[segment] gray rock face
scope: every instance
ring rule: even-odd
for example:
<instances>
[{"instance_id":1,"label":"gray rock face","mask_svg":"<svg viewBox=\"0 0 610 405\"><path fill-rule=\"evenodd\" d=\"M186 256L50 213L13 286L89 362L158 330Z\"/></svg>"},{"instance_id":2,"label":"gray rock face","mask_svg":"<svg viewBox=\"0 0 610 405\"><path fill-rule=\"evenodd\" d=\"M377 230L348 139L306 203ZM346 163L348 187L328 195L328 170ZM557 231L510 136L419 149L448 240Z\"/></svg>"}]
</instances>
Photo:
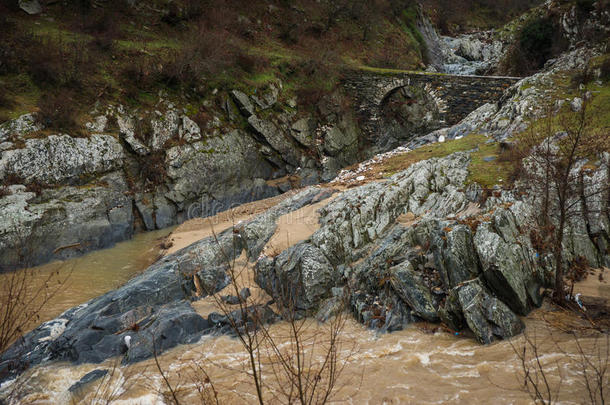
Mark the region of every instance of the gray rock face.
<instances>
[{"instance_id":1,"label":"gray rock face","mask_svg":"<svg viewBox=\"0 0 610 405\"><path fill-rule=\"evenodd\" d=\"M501 100L495 104L486 104L471 113L463 120L448 130L449 138L466 135L473 132L484 133L500 141L526 129L530 120L535 120L544 114L544 100L548 98L554 85L553 78L556 74L582 68L587 65L589 60L601 52L595 48L579 48L561 55L548 64L542 71L519 81L506 91Z\"/></svg>"},{"instance_id":2,"label":"gray rock face","mask_svg":"<svg viewBox=\"0 0 610 405\"><path fill-rule=\"evenodd\" d=\"M315 138L315 132L316 124L313 119L306 118L302 118L294 123L291 128L292 132L291 133L294 138L302 145L310 148L314 146Z\"/></svg>"},{"instance_id":3,"label":"gray rock face","mask_svg":"<svg viewBox=\"0 0 610 405\"><path fill-rule=\"evenodd\" d=\"M450 228L448 227L446 232L436 234L432 244L434 253L435 262L445 285L452 288L463 282L477 277L481 270L479 262L479 258L475 249L471 229L464 225L457 225Z\"/></svg>"},{"instance_id":4,"label":"gray rock face","mask_svg":"<svg viewBox=\"0 0 610 405\"><path fill-rule=\"evenodd\" d=\"M20 138L29 133L38 131L42 129L42 125L36 121L35 113L23 115L14 120L8 121L0 124L0 142L4 142L10 139L11 137Z\"/></svg>"},{"instance_id":5,"label":"gray rock face","mask_svg":"<svg viewBox=\"0 0 610 405\"><path fill-rule=\"evenodd\" d=\"M150 146L152 150L157 151L162 150L166 142L178 135L180 122L181 122L179 115L175 110L171 109L164 114L155 119L151 120L152 133L152 137L150 141Z\"/></svg>"},{"instance_id":6,"label":"gray rock face","mask_svg":"<svg viewBox=\"0 0 610 405\"><path fill-rule=\"evenodd\" d=\"M505 53L508 44L494 38L494 32L480 32L478 33L462 35L456 38L443 37L441 46L444 54L444 60L443 71L451 74L474 75L486 74L494 70Z\"/></svg>"},{"instance_id":7,"label":"gray rock face","mask_svg":"<svg viewBox=\"0 0 610 405\"><path fill-rule=\"evenodd\" d=\"M20 8L28 14L33 15L38 14L42 12L42 8L38 0L19 0L18 4Z\"/></svg>"},{"instance_id":8,"label":"gray rock face","mask_svg":"<svg viewBox=\"0 0 610 405\"><path fill-rule=\"evenodd\" d=\"M116 139L108 135L93 135L89 138L74 138L67 135L52 135L42 139L26 139L25 148L6 151L0 156L0 180L9 175L15 175L29 182L36 181L44 183L76 182L79 176L96 175L112 171L121 167L124 157L123 149Z\"/></svg>"},{"instance_id":9,"label":"gray rock face","mask_svg":"<svg viewBox=\"0 0 610 405\"><path fill-rule=\"evenodd\" d=\"M258 153L256 144L249 134L236 130L228 134L210 139L172 148L167 151L166 159L168 164L169 191L164 195L175 204L178 210L186 212L187 217L213 215L231 206L278 194L277 190L267 187L265 183L259 184L252 180L270 178L273 169L267 161Z\"/></svg>"},{"instance_id":10,"label":"gray rock face","mask_svg":"<svg viewBox=\"0 0 610 405\"><path fill-rule=\"evenodd\" d=\"M149 154L150 152L149 148L136 138L135 133L135 128L134 119L131 117L125 117L120 115L116 117L120 132L119 132L121 137L127 144L131 150L139 155L143 156Z\"/></svg>"},{"instance_id":11,"label":"gray rock face","mask_svg":"<svg viewBox=\"0 0 610 405\"><path fill-rule=\"evenodd\" d=\"M215 237L207 238L162 259L120 288L67 311L54 320L46 322L25 336L23 342L18 342L0 356L0 374L4 376L6 370L10 374L44 361L61 360L82 363L97 363L114 356L124 355L124 362L135 362L151 357L155 349L160 353L179 344L192 343L205 334L215 330L217 322L205 319L196 313L190 305L190 301L197 298L197 293L212 294L224 288L229 282L227 271L230 262L244 251L254 246L255 239L264 245L274 233L266 231L264 240L260 240L260 234L253 233L251 227L262 222L275 224L275 218L307 205L315 203L329 196L331 192L312 187L297 194L237 229L229 229ZM307 276L308 299L315 302L322 292L317 277ZM303 256L302 264L305 272L309 271L309 263L319 257L311 254ZM265 319L274 320L275 316L272 312ZM130 344L125 344L127 336Z\"/></svg>"},{"instance_id":12,"label":"gray rock face","mask_svg":"<svg viewBox=\"0 0 610 405\"><path fill-rule=\"evenodd\" d=\"M318 248L309 243L302 243L286 250L272 260L268 259L259 261L256 268L256 281L260 285L287 308L295 308L299 310L310 310L316 307L321 299L328 295L335 279L333 266Z\"/></svg>"},{"instance_id":13,"label":"gray rock face","mask_svg":"<svg viewBox=\"0 0 610 405\"><path fill-rule=\"evenodd\" d=\"M258 107L264 110L268 109L272 107L277 103L280 92L281 84L277 85L275 83L271 83L257 95L253 95L252 98Z\"/></svg>"},{"instance_id":14,"label":"gray rock face","mask_svg":"<svg viewBox=\"0 0 610 405\"><path fill-rule=\"evenodd\" d=\"M493 32L480 32L461 35L455 38L451 37L441 37L421 8L418 10L417 27L426 43L429 63L429 70L451 74L468 75L486 74L495 68L504 54L508 44L496 39Z\"/></svg>"},{"instance_id":15,"label":"gray rock face","mask_svg":"<svg viewBox=\"0 0 610 405\"><path fill-rule=\"evenodd\" d=\"M420 276L415 270L410 261L406 261L396 266L390 268L390 281L393 288L401 299L412 309L412 313L417 316L431 322L438 321L438 305L428 286L426 286Z\"/></svg>"},{"instance_id":16,"label":"gray rock face","mask_svg":"<svg viewBox=\"0 0 610 405\"><path fill-rule=\"evenodd\" d=\"M484 286L479 279L476 279L458 287L450 293L457 295L457 299L466 323L479 342L486 344L490 343L499 338L507 338L521 333L524 328L522 321L501 301L490 293Z\"/></svg>"},{"instance_id":17,"label":"gray rock face","mask_svg":"<svg viewBox=\"0 0 610 405\"><path fill-rule=\"evenodd\" d=\"M231 94L241 112L244 116L249 117L255 113L255 110L248 96L242 92L237 90L232 90Z\"/></svg>"},{"instance_id":18,"label":"gray rock face","mask_svg":"<svg viewBox=\"0 0 610 405\"><path fill-rule=\"evenodd\" d=\"M257 133L264 138L265 141L268 142L271 147L280 154L281 159L294 166L298 166L299 160L298 150L286 135L273 122L260 119L256 115L252 115L248 118L248 122Z\"/></svg>"},{"instance_id":19,"label":"gray rock face","mask_svg":"<svg viewBox=\"0 0 610 405\"><path fill-rule=\"evenodd\" d=\"M100 178L98 183L85 189L67 186L56 189L45 190L40 197L20 186L13 188L13 194L0 198L0 233L4 236L0 240L0 261L4 267L41 264L54 258L69 258L90 250L102 248L131 237L133 230L132 202L125 194L128 189L125 181L119 173L114 172Z\"/></svg>"}]
</instances>

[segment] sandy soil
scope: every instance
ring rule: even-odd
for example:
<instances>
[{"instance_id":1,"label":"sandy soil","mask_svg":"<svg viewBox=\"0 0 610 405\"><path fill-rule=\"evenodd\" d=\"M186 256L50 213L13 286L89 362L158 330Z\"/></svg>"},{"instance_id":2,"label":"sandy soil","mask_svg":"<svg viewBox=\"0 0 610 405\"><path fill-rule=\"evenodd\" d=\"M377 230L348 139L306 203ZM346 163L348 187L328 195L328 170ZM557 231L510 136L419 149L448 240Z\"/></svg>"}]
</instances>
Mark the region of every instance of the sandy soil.
<instances>
[{"instance_id":1,"label":"sandy soil","mask_svg":"<svg viewBox=\"0 0 610 405\"><path fill-rule=\"evenodd\" d=\"M610 284L608 280L610 277L610 269L606 268L602 268L600 269L592 269L586 279L575 284L574 293L579 293L585 296L601 298L608 300L610 300Z\"/></svg>"},{"instance_id":2,"label":"sandy soil","mask_svg":"<svg viewBox=\"0 0 610 405\"><path fill-rule=\"evenodd\" d=\"M315 204L306 206L296 211L292 212L280 217L276 222L278 227L275 233L264 248L262 253L268 256L276 256L286 249L295 244L311 237L315 231L319 229L319 218L318 209L328 204L332 199L332 197Z\"/></svg>"},{"instance_id":3,"label":"sandy soil","mask_svg":"<svg viewBox=\"0 0 610 405\"><path fill-rule=\"evenodd\" d=\"M178 227L167 239L165 243L172 245L163 254L169 254L185 247L201 239L228 228L241 221L247 220L259 213L277 204L296 192L291 192L280 196L240 206L233 210L208 218L200 218L191 220ZM319 227L317 210L330 202L332 197L315 204L307 206L278 218L276 231L263 250L263 254L270 256L275 256L291 246L310 237ZM192 303L193 308L201 315L206 316L213 312L223 313L239 308L239 304L233 305L219 302L220 297L228 295L237 296L243 288L249 288L251 296L248 300L249 306L254 303L263 304L272 299L254 282L254 274L253 263L249 263L244 252L235 262L232 269L232 277L236 280L236 284L231 284L214 296L206 297ZM194 279L197 287L198 280Z\"/></svg>"},{"instance_id":4,"label":"sandy soil","mask_svg":"<svg viewBox=\"0 0 610 405\"><path fill-rule=\"evenodd\" d=\"M283 201L297 193L300 190L293 190L278 196L241 205L232 209L223 212L211 217L190 219L179 226L165 239L164 245L169 247L163 250L162 254L167 255L175 252L215 233L219 233L242 221L246 221Z\"/></svg>"}]
</instances>

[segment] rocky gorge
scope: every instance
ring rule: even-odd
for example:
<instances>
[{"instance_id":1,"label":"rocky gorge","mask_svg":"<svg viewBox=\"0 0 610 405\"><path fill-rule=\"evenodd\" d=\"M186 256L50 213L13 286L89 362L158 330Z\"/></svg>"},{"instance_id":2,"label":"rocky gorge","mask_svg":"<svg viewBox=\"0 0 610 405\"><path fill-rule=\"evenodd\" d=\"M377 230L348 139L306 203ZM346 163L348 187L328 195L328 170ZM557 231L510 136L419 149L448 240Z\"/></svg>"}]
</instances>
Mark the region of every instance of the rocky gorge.
<instances>
[{"instance_id":1,"label":"rocky gorge","mask_svg":"<svg viewBox=\"0 0 610 405\"><path fill-rule=\"evenodd\" d=\"M281 80L252 95L234 89L203 126L188 117L188 112L160 94L155 111L130 110L123 106L96 106L84 135L47 134L31 113L0 125L0 177L12 180L0 201L0 261L9 268L67 258L130 238L134 232L164 228L197 217L211 216L245 202L276 196L290 190L295 193L258 215L164 257L123 286L72 309L32 330L0 357L0 375L12 377L30 367L51 362L98 363L120 355L124 364L139 362L179 345L198 342L203 336L230 333L228 315L198 312L192 304L227 287L231 262L244 254L252 269L255 282L276 302L295 307L301 313L323 321L333 317L343 304L358 322L376 331L393 333L419 321L436 324L485 344L519 335L525 328L522 318L542 304L544 289L553 286L553 255L535 247L530 234L540 209L535 190L518 181L512 186L482 185L472 180L473 163L479 147L422 160L376 179L347 166L372 158L372 166L384 160L373 155L386 152L401 154L477 134L486 136L486 144L504 144L544 115L543 101L551 95L556 78L587 66L605 50L600 46L576 46L552 60L539 72L526 78L469 77L485 88L453 103L463 108L449 124L444 120L441 81L466 80L431 72L435 86L405 84L385 72L384 81L392 82L391 88L378 85L380 112L362 116L362 97L349 93L354 81L320 101L316 114L301 114L296 100L285 97ZM610 190L610 151L601 150L583 175L580 203L583 208L567 224L562 249L567 261L583 257L591 268L610 267ZM457 38L441 38L423 17L418 24L431 52L431 70L462 75L483 74L494 70L509 46L488 33L470 34ZM271 255L265 248L278 230L278 218L318 204L317 229L301 241ZM261 308L268 323L282 320L269 303ZM494 85L493 96L483 97L487 82L497 80ZM577 96L563 96L561 104L578 105ZM360 72L361 81L371 87L371 73ZM471 109L465 100L478 99Z\"/></svg>"}]
</instances>

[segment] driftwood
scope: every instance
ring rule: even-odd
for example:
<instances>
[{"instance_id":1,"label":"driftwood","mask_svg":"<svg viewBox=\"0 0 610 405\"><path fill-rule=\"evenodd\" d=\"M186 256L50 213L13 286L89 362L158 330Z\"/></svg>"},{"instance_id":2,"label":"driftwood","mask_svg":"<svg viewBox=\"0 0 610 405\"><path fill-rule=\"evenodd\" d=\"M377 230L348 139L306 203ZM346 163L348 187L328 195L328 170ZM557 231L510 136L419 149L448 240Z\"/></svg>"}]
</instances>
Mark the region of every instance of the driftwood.
<instances>
[{"instance_id":1,"label":"driftwood","mask_svg":"<svg viewBox=\"0 0 610 405\"><path fill-rule=\"evenodd\" d=\"M57 248L52 252L55 254L63 250L77 247L81 246L81 245L80 241L79 243L69 244L71 245L62 246Z\"/></svg>"}]
</instances>

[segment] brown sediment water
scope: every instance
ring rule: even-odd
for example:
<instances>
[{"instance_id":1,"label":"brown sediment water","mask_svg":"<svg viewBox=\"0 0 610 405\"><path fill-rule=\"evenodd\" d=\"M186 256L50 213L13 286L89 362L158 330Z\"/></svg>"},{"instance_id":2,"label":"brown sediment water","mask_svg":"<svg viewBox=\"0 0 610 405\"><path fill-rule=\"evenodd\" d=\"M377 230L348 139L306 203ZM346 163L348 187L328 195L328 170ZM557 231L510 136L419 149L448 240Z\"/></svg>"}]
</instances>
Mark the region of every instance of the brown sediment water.
<instances>
[{"instance_id":1,"label":"brown sediment water","mask_svg":"<svg viewBox=\"0 0 610 405\"><path fill-rule=\"evenodd\" d=\"M32 324L28 327L33 328L42 322L55 318L66 310L112 290L120 286L151 265L160 255L159 243L161 239L167 236L173 228L137 234L130 240L118 243L113 247L88 253L80 257L63 261L58 261L28 269L28 276L29 290L34 291L48 283L49 292L54 294L45 304L38 315L40 319L32 319ZM11 277L11 273L0 274L0 282L4 282L6 278ZM27 270L15 270L21 272Z\"/></svg>"},{"instance_id":2,"label":"brown sediment water","mask_svg":"<svg viewBox=\"0 0 610 405\"><path fill-rule=\"evenodd\" d=\"M479 345L471 339L442 332L430 333L418 325L413 325L403 331L379 335L350 319L341 333L340 357L345 359L345 367L333 403L364 404L439 404L446 403L469 404L528 404L533 403L527 394L522 391L522 378L520 362L514 352L523 346L524 336L486 346ZM238 340L225 336L217 337L207 336L195 344L177 347L159 357L160 364L184 404L198 404L197 387L202 378L193 373L194 365L202 365L206 370L219 393L219 403L224 404L256 403L255 390L247 374L247 356ZM586 394L577 364L578 350L573 336L549 325L547 317L570 317L544 308L534 312L526 321L528 333L538 341L542 364L548 371L548 378L553 389L561 382L560 398L562 404L576 404L587 403ZM112 404L169 404L160 393L167 392L152 360L128 367L117 368L113 378L92 384L81 393L77 400L89 404L100 391L115 391L119 394ZM116 358L99 365L73 365L57 363L37 367L29 372L28 390L30 394L22 399L23 404L64 404L75 400L68 391L69 387L90 371L97 369L112 369L117 363ZM587 334L578 341L585 351L593 352L596 345L607 348L607 340L597 340L593 334ZM278 323L271 328L271 334L283 345L288 345L287 323ZM322 336L326 333L325 327L311 320L309 326L312 333ZM268 384L273 385L273 377L265 373ZM263 370L269 374L270 368L263 361Z\"/></svg>"},{"instance_id":3,"label":"brown sediment water","mask_svg":"<svg viewBox=\"0 0 610 405\"><path fill-rule=\"evenodd\" d=\"M411 324L406 330L387 334L378 334L348 317L340 336L340 363L345 366L332 403L365 404L532 404L532 400L523 390L523 373L516 351L523 350L524 336L482 347L469 336L449 334L426 324ZM19 404L58 404L107 402L119 405L172 403L162 395L168 393L153 359L129 366L121 366L119 357L97 365L57 363L36 366L21 376L26 394ZM219 404L242 404L257 403L254 386L248 374L247 355L238 339L225 336L204 336L195 344L179 346L159 356L159 363L183 404L199 404L198 388L203 378L197 369L203 366L219 394ZM579 366L579 347L591 355L608 353L608 342L602 335L587 328L586 322L570 313L545 305L524 319L528 336L537 342L541 363L545 369L553 391L560 386L560 404L580 404L589 402ZM95 252L76 260L70 284L44 316L49 319L67 308L81 303L121 284L148 265L157 253L154 242L164 233L140 235L133 240L104 251ZM267 246L268 254L272 254L310 236L317 228L316 205L278 219L278 230ZM210 234L210 221L199 220L187 224L172 234L176 250L198 239L191 240L192 232L199 238ZM240 284L251 288L254 297L264 300L264 292L254 285L251 263L243 255L236 262L240 272ZM112 370L112 377L102 379L88 385L76 396L67 390L86 374L97 369ZM281 348L290 347L289 323L281 322L270 327L270 333ZM579 285L583 293L593 291L605 297L609 287L596 276ZM316 337L318 345L328 333L328 326L309 319L307 323L307 336ZM270 403L275 382L269 359L263 358L265 392ZM212 298L193 303L194 308L204 316L217 308ZM221 231L243 215L247 219L251 213L244 212L213 223L215 230ZM312 358L322 361L320 351L312 350ZM579 331L578 343L574 340L573 331ZM604 384L610 385L608 373Z\"/></svg>"}]
</instances>

